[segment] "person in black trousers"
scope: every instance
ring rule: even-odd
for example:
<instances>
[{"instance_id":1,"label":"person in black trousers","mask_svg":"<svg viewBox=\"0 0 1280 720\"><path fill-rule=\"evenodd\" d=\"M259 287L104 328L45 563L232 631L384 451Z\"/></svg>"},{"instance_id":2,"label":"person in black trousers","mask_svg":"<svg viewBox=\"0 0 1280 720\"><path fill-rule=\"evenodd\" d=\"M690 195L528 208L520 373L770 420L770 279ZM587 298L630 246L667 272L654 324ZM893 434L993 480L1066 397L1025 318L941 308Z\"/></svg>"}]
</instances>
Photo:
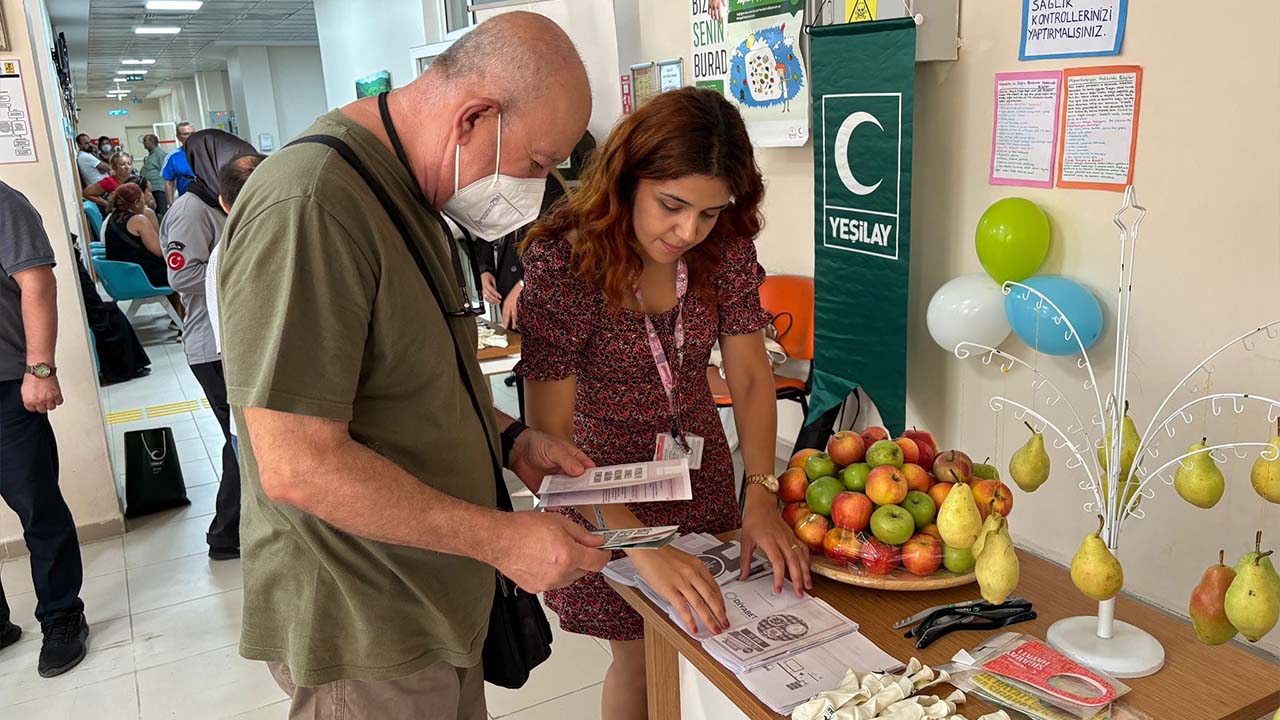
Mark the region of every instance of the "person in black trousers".
<instances>
[{"instance_id":1,"label":"person in black trousers","mask_svg":"<svg viewBox=\"0 0 1280 720\"><path fill-rule=\"evenodd\" d=\"M38 213L23 194L0 181L0 301L0 495L20 519L30 558L37 603L35 617L41 623L43 642L38 663L38 675L49 678L67 672L84 658L89 629L80 597L83 571L75 523L58 487L58 457L55 437L47 414L63 402L55 364L57 324L56 281L53 274L54 254ZM22 630L10 621L10 611L0 586L0 649L18 641Z\"/></svg>"}]
</instances>

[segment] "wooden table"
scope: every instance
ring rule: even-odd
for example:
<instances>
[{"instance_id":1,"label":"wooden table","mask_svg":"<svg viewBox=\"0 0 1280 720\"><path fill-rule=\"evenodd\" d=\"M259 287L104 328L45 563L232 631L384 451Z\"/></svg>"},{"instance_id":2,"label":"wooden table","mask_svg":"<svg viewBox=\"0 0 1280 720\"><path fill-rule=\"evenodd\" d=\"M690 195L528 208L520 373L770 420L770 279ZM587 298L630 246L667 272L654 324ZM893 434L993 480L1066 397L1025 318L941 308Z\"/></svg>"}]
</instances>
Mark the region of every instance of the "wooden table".
<instances>
[{"instance_id":1,"label":"wooden table","mask_svg":"<svg viewBox=\"0 0 1280 720\"><path fill-rule=\"evenodd\" d=\"M1118 599L1116 616L1153 634L1166 650L1166 667L1150 677L1124 680L1132 689L1118 704L1144 713L1154 720L1257 720L1280 707L1280 666L1233 643L1212 648L1198 643L1189 622L1122 594ZM648 675L649 718L656 720L681 718L678 658L681 654L752 720L776 720L780 717L759 701L725 668L636 589L614 584L614 588L644 617ZM978 597L977 585L933 592L890 592L853 587L815 576L813 593L859 623L862 634L903 662L914 656L930 666L944 664L961 648L971 648L988 635L975 631L950 633L922 651L890 625L926 607ZM1021 582L1015 592L1033 602L1039 619L1008 628L1044 639L1050 624L1064 617L1095 614L1097 605L1074 589L1066 569L1021 550ZM972 719L996 709L972 696L960 710Z\"/></svg>"},{"instance_id":2,"label":"wooden table","mask_svg":"<svg viewBox=\"0 0 1280 720\"><path fill-rule=\"evenodd\" d=\"M476 353L484 376L489 376L510 373L520 359L521 353L521 346L520 335L514 332L510 332L496 325L489 325L500 335L505 335L508 339L508 347L495 347L487 346L481 349Z\"/></svg>"}]
</instances>

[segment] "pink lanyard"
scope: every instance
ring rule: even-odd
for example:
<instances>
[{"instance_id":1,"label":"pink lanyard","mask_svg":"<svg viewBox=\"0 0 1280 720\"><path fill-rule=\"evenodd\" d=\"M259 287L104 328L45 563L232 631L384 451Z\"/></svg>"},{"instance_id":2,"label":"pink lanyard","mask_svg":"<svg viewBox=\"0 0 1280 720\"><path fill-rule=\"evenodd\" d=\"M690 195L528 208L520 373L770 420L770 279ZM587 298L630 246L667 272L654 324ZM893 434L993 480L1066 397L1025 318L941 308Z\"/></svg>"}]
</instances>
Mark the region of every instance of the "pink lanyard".
<instances>
[{"instance_id":1,"label":"pink lanyard","mask_svg":"<svg viewBox=\"0 0 1280 720\"><path fill-rule=\"evenodd\" d=\"M672 435L685 452L689 452L689 446L679 429L677 396L678 382L649 314L643 312L643 297L638 284L634 292L643 313L650 349L661 381L668 400L672 419ZM682 367L684 346L683 317L683 303L688 287L688 273L686 261L682 258L678 260L676 280L677 312L674 329L674 342L677 360L675 369Z\"/></svg>"}]
</instances>

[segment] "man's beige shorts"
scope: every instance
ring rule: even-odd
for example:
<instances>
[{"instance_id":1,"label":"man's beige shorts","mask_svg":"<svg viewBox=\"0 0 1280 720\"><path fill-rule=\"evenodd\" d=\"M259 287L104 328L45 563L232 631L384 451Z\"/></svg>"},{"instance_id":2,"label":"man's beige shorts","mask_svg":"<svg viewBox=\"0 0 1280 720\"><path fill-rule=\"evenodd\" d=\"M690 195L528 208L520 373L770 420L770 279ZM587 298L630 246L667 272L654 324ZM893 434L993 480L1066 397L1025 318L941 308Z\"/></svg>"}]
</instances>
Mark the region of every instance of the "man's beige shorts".
<instances>
[{"instance_id":1,"label":"man's beige shorts","mask_svg":"<svg viewBox=\"0 0 1280 720\"><path fill-rule=\"evenodd\" d=\"M287 667L278 663L268 663L269 670L277 683L292 700L289 713L290 720L486 720L483 673L483 667L460 668L441 662L405 678L379 682L344 680L313 687L299 687L294 684Z\"/></svg>"}]
</instances>

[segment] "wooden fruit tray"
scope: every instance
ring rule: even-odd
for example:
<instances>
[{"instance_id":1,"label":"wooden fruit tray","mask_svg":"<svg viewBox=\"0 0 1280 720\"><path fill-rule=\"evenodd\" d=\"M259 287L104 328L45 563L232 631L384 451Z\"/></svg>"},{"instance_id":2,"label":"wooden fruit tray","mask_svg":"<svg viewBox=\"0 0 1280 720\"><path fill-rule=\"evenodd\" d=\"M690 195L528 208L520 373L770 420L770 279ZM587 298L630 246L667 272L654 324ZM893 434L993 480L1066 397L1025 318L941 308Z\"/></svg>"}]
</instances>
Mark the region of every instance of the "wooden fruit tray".
<instances>
[{"instance_id":1,"label":"wooden fruit tray","mask_svg":"<svg viewBox=\"0 0 1280 720\"><path fill-rule=\"evenodd\" d=\"M859 571L850 570L846 565L837 563L822 555L813 555L810 559L810 568L811 572L839 582L856 586L893 591L923 591L945 589L963 586L977 581L973 571L960 575L941 569L926 577L919 577L900 568L887 575L874 575Z\"/></svg>"}]
</instances>

